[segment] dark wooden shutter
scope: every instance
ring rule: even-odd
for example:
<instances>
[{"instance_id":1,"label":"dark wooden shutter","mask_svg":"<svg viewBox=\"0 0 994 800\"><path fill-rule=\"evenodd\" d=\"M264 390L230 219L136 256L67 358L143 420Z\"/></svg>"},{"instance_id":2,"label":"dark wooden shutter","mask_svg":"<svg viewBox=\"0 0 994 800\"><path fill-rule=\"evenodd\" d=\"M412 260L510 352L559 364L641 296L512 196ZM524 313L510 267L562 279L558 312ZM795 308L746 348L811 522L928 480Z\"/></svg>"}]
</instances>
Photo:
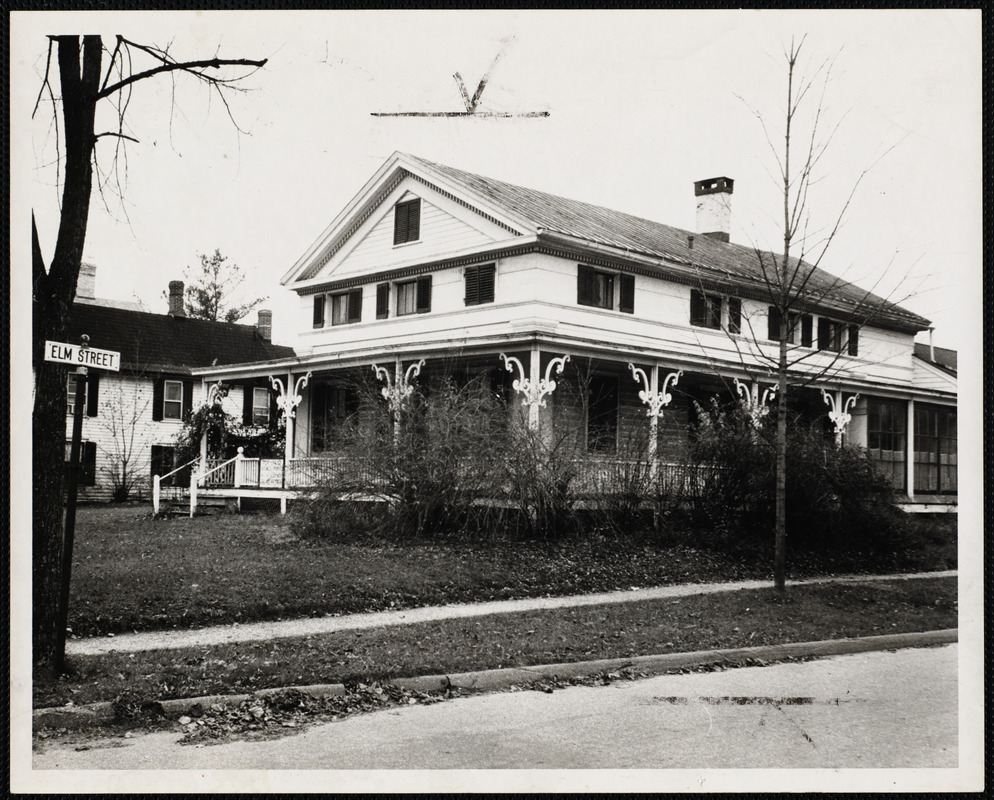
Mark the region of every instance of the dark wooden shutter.
<instances>
[{"instance_id":1,"label":"dark wooden shutter","mask_svg":"<svg viewBox=\"0 0 994 800\"><path fill-rule=\"evenodd\" d=\"M347 307L348 323L357 322L361 321L362 294L362 287L349 291L347 301L348 305Z\"/></svg>"},{"instance_id":2,"label":"dark wooden shutter","mask_svg":"<svg viewBox=\"0 0 994 800\"><path fill-rule=\"evenodd\" d=\"M480 268L477 266L471 266L466 268L464 276L465 280L465 298L464 296L465 305L474 305L480 303Z\"/></svg>"},{"instance_id":3,"label":"dark wooden shutter","mask_svg":"<svg viewBox=\"0 0 994 800\"><path fill-rule=\"evenodd\" d=\"M376 318L381 320L389 317L389 283L383 283L376 286Z\"/></svg>"},{"instance_id":4,"label":"dark wooden shutter","mask_svg":"<svg viewBox=\"0 0 994 800\"><path fill-rule=\"evenodd\" d=\"M620 287L619 310L625 313L634 313L635 293L635 279L633 275L622 274L620 277Z\"/></svg>"},{"instance_id":5,"label":"dark wooden shutter","mask_svg":"<svg viewBox=\"0 0 994 800\"><path fill-rule=\"evenodd\" d=\"M86 416L95 418L98 414L99 376L99 372L91 371L88 376L87 381L87 401Z\"/></svg>"},{"instance_id":6,"label":"dark wooden shutter","mask_svg":"<svg viewBox=\"0 0 994 800\"><path fill-rule=\"evenodd\" d=\"M253 425L254 384L249 383L244 385L243 390L243 425L248 426Z\"/></svg>"},{"instance_id":7,"label":"dark wooden shutter","mask_svg":"<svg viewBox=\"0 0 994 800\"><path fill-rule=\"evenodd\" d=\"M768 311L768 339L772 341L779 341L780 337L781 314L775 306L769 306Z\"/></svg>"},{"instance_id":8,"label":"dark wooden shutter","mask_svg":"<svg viewBox=\"0 0 994 800\"><path fill-rule=\"evenodd\" d=\"M848 355L853 356L858 356L858 346L859 326L851 323L848 327Z\"/></svg>"},{"instance_id":9,"label":"dark wooden shutter","mask_svg":"<svg viewBox=\"0 0 994 800\"><path fill-rule=\"evenodd\" d=\"M420 216L421 200L413 200L408 205L407 236L406 242L415 241L420 238Z\"/></svg>"},{"instance_id":10,"label":"dark wooden shutter","mask_svg":"<svg viewBox=\"0 0 994 800\"><path fill-rule=\"evenodd\" d=\"M317 295L314 297L313 318L313 328L320 328L324 326L325 316L325 295Z\"/></svg>"},{"instance_id":11,"label":"dark wooden shutter","mask_svg":"<svg viewBox=\"0 0 994 800\"><path fill-rule=\"evenodd\" d=\"M577 303L583 305L593 305L595 301L595 289L596 273L594 269L583 265L578 265L577 282Z\"/></svg>"},{"instance_id":12,"label":"dark wooden shutter","mask_svg":"<svg viewBox=\"0 0 994 800\"><path fill-rule=\"evenodd\" d=\"M268 426L272 429L276 427L279 416L279 408L277 402L277 395L272 389L268 389L269 407L269 415Z\"/></svg>"},{"instance_id":13,"label":"dark wooden shutter","mask_svg":"<svg viewBox=\"0 0 994 800\"><path fill-rule=\"evenodd\" d=\"M310 389L311 406L309 413L312 436L311 441L311 449L318 451L323 450L325 445L327 398L328 388L326 383L319 382L311 384Z\"/></svg>"},{"instance_id":14,"label":"dark wooden shutter","mask_svg":"<svg viewBox=\"0 0 994 800\"><path fill-rule=\"evenodd\" d=\"M737 334L741 333L741 298L731 297L728 300L729 319L728 324L729 332Z\"/></svg>"},{"instance_id":15,"label":"dark wooden shutter","mask_svg":"<svg viewBox=\"0 0 994 800\"><path fill-rule=\"evenodd\" d=\"M495 272L496 268L494 264L484 265L479 267L479 302L484 303L493 302L495 295Z\"/></svg>"},{"instance_id":16,"label":"dark wooden shutter","mask_svg":"<svg viewBox=\"0 0 994 800\"><path fill-rule=\"evenodd\" d=\"M183 395L182 408L182 418L185 422L191 416L193 405L193 380L182 382Z\"/></svg>"},{"instance_id":17,"label":"dark wooden shutter","mask_svg":"<svg viewBox=\"0 0 994 800\"><path fill-rule=\"evenodd\" d=\"M81 459L80 468L78 474L78 482L80 485L91 486L95 485L96 459L96 443L91 441L85 441L81 443Z\"/></svg>"},{"instance_id":18,"label":"dark wooden shutter","mask_svg":"<svg viewBox=\"0 0 994 800\"><path fill-rule=\"evenodd\" d=\"M691 292L690 315L690 321L692 325L701 326L707 325L707 305L705 295L700 290L692 289Z\"/></svg>"},{"instance_id":19,"label":"dark wooden shutter","mask_svg":"<svg viewBox=\"0 0 994 800\"><path fill-rule=\"evenodd\" d=\"M419 313L429 312L431 309L431 300L432 278L431 274L417 278L416 295L416 311Z\"/></svg>"},{"instance_id":20,"label":"dark wooden shutter","mask_svg":"<svg viewBox=\"0 0 994 800\"><path fill-rule=\"evenodd\" d=\"M823 350L831 348L831 322L827 318L819 317L818 324L818 349Z\"/></svg>"},{"instance_id":21,"label":"dark wooden shutter","mask_svg":"<svg viewBox=\"0 0 994 800\"><path fill-rule=\"evenodd\" d=\"M164 381L161 377L155 379L153 385L152 421L161 421L163 418L164 394Z\"/></svg>"},{"instance_id":22,"label":"dark wooden shutter","mask_svg":"<svg viewBox=\"0 0 994 800\"><path fill-rule=\"evenodd\" d=\"M805 347L811 347L813 343L813 320L811 314L804 314L801 318L801 345Z\"/></svg>"}]
</instances>

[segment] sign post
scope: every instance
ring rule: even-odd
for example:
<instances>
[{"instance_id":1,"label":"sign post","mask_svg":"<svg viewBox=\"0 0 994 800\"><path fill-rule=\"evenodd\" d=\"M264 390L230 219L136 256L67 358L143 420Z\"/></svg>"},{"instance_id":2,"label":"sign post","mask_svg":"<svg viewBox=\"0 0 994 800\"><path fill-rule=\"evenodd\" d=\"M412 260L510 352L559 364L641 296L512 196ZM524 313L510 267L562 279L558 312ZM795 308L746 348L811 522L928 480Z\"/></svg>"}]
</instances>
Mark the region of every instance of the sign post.
<instances>
[{"instance_id":1,"label":"sign post","mask_svg":"<svg viewBox=\"0 0 994 800\"><path fill-rule=\"evenodd\" d=\"M88 335L82 335L80 346L45 341L45 360L77 365L72 434L71 440L62 553L62 569L57 624L56 670L60 673L65 673L65 647L68 622L68 608L78 487L78 479L83 417L88 365L119 372L120 354L112 351L90 350Z\"/></svg>"}]
</instances>

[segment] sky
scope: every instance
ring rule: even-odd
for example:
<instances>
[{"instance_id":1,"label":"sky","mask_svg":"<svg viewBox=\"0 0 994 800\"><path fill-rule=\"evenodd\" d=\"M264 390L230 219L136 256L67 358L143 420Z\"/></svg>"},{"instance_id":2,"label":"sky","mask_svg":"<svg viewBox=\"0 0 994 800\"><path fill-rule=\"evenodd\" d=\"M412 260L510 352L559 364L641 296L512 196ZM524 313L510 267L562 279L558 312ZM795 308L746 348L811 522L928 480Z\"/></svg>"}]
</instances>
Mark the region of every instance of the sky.
<instances>
[{"instance_id":1,"label":"sky","mask_svg":"<svg viewBox=\"0 0 994 800\"><path fill-rule=\"evenodd\" d=\"M834 131L809 203L811 232L830 230L856 184L841 227L821 265L934 321L936 344L959 348L970 334L964 325L963 280L977 280L981 265L981 58L979 12L949 11L681 11L329 12L78 13L16 12L12 15L12 113L16 193L37 216L46 259L54 247L59 199L51 108L43 103L30 120L45 64L46 33L83 30L166 46L177 58L242 57L269 61L228 97L234 125L218 98L186 76L137 83L127 113L125 151L113 180L114 138L101 138L97 158L109 180L93 199L83 259L97 265L97 296L138 301L164 314L166 286L217 248L247 273L243 299L264 295L274 312L274 338L290 345L297 327L310 327L280 279L392 152L399 150L485 175L694 230L693 181L718 176L733 177L732 240L781 249L782 198L774 177L786 89L785 47L804 38L800 65L805 75L818 75L807 111L822 107L822 131ZM513 112L548 111L546 118L376 118L371 112L463 110L454 72L460 72L471 94L484 74L490 75L479 109Z\"/></svg>"}]
</instances>

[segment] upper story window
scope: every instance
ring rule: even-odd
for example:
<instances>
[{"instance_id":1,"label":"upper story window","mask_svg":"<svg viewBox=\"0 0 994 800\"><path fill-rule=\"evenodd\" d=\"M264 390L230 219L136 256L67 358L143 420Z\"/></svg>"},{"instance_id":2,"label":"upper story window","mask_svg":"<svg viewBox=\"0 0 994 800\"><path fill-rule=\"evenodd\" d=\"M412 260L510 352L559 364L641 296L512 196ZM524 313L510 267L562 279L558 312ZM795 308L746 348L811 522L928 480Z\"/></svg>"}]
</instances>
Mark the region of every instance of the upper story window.
<instances>
[{"instance_id":1,"label":"upper story window","mask_svg":"<svg viewBox=\"0 0 994 800\"><path fill-rule=\"evenodd\" d=\"M842 323L824 318L818 318L818 349L836 352L842 352L844 348L849 356L858 356L859 325L853 324L846 325Z\"/></svg>"},{"instance_id":2,"label":"upper story window","mask_svg":"<svg viewBox=\"0 0 994 800\"><path fill-rule=\"evenodd\" d=\"M465 305L474 305L493 302L495 295L495 264L489 264L465 267Z\"/></svg>"},{"instance_id":3,"label":"upper story window","mask_svg":"<svg viewBox=\"0 0 994 800\"><path fill-rule=\"evenodd\" d=\"M813 320L810 314L788 313L788 323L786 340L788 344L797 344L799 334L801 347L811 347L813 343ZM781 314L776 307L770 306L768 312L768 338L772 341L779 341L780 333L780 324Z\"/></svg>"},{"instance_id":4,"label":"upper story window","mask_svg":"<svg viewBox=\"0 0 994 800\"><path fill-rule=\"evenodd\" d=\"M362 289L358 288L331 296L332 325L342 325L361 321Z\"/></svg>"},{"instance_id":5,"label":"upper story window","mask_svg":"<svg viewBox=\"0 0 994 800\"><path fill-rule=\"evenodd\" d=\"M252 423L255 425L265 425L269 423L270 411L270 399L269 390L264 387L254 387L252 390Z\"/></svg>"},{"instance_id":6,"label":"upper story window","mask_svg":"<svg viewBox=\"0 0 994 800\"><path fill-rule=\"evenodd\" d=\"M722 297L717 294L705 293L692 288L691 293L690 320L691 325L716 329L722 329Z\"/></svg>"},{"instance_id":7,"label":"upper story window","mask_svg":"<svg viewBox=\"0 0 994 800\"><path fill-rule=\"evenodd\" d=\"M394 209L394 245L417 241L420 239L420 230L421 200L418 198L397 204Z\"/></svg>"},{"instance_id":8,"label":"upper story window","mask_svg":"<svg viewBox=\"0 0 994 800\"><path fill-rule=\"evenodd\" d=\"M431 310L432 276L427 274L414 280L396 284L396 316L401 316L419 313L425 313Z\"/></svg>"},{"instance_id":9,"label":"upper story window","mask_svg":"<svg viewBox=\"0 0 994 800\"><path fill-rule=\"evenodd\" d=\"M67 415L73 415L75 411L75 403L77 384L78 379L82 380L84 387L82 405L85 410L87 407L88 383L86 376L77 376L74 372L67 375Z\"/></svg>"},{"instance_id":10,"label":"upper story window","mask_svg":"<svg viewBox=\"0 0 994 800\"><path fill-rule=\"evenodd\" d=\"M634 276L601 271L585 265L578 265L577 282L577 304L630 313L634 313Z\"/></svg>"},{"instance_id":11,"label":"upper story window","mask_svg":"<svg viewBox=\"0 0 994 800\"><path fill-rule=\"evenodd\" d=\"M183 398L183 384L181 381L167 380L164 383L163 419L172 420L182 420Z\"/></svg>"}]
</instances>

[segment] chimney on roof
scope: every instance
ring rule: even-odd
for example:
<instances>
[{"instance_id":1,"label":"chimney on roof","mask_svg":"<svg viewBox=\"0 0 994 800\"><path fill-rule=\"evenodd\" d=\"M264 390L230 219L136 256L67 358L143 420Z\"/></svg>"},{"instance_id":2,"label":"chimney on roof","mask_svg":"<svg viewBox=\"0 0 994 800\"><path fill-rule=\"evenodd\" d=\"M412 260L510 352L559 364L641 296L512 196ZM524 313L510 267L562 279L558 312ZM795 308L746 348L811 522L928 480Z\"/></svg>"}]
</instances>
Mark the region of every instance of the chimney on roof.
<instances>
[{"instance_id":1,"label":"chimney on roof","mask_svg":"<svg viewBox=\"0 0 994 800\"><path fill-rule=\"evenodd\" d=\"M85 262L81 263L77 281L76 294L76 299L95 299L95 278L96 266L93 264Z\"/></svg>"},{"instance_id":2,"label":"chimney on roof","mask_svg":"<svg viewBox=\"0 0 994 800\"><path fill-rule=\"evenodd\" d=\"M272 336L272 311L267 309L259 309L258 314L257 330L261 339L266 342L271 342Z\"/></svg>"},{"instance_id":3,"label":"chimney on roof","mask_svg":"<svg viewBox=\"0 0 994 800\"><path fill-rule=\"evenodd\" d=\"M179 280L169 281L169 315L175 317L185 317L186 315L184 304L184 282Z\"/></svg>"},{"instance_id":4,"label":"chimney on roof","mask_svg":"<svg viewBox=\"0 0 994 800\"><path fill-rule=\"evenodd\" d=\"M730 242L731 195L733 190L733 180L726 177L718 177L694 182L697 212L697 233L725 242Z\"/></svg>"}]
</instances>

